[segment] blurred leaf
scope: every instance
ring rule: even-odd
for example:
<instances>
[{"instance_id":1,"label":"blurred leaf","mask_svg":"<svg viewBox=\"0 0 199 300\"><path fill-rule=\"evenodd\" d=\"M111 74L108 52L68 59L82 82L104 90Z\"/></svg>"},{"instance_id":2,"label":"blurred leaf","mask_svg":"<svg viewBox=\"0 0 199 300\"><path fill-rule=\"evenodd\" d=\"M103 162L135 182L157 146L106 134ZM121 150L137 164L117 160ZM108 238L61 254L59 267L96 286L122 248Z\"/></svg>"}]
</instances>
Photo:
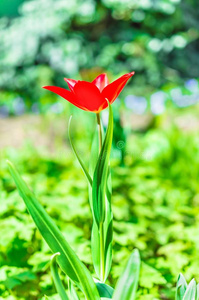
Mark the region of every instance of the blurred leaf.
<instances>
[{"instance_id":1,"label":"blurred leaf","mask_svg":"<svg viewBox=\"0 0 199 300\"><path fill-rule=\"evenodd\" d=\"M194 279L193 278L187 287L186 291L182 299L185 300L197 300L197 292L196 283Z\"/></svg>"},{"instance_id":2,"label":"blurred leaf","mask_svg":"<svg viewBox=\"0 0 199 300\"><path fill-rule=\"evenodd\" d=\"M79 300L79 298L77 294L74 286L71 280L69 278L69 285L70 299L73 300Z\"/></svg>"}]
</instances>

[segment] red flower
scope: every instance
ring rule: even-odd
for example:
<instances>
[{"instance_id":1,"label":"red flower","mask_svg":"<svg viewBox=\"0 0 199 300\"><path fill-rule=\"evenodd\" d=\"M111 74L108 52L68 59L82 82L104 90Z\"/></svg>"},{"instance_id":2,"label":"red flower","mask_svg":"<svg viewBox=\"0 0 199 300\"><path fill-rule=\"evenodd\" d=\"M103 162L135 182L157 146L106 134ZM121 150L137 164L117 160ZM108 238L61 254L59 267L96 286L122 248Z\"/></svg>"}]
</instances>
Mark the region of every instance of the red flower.
<instances>
[{"instance_id":1,"label":"red flower","mask_svg":"<svg viewBox=\"0 0 199 300\"><path fill-rule=\"evenodd\" d=\"M129 78L133 76L135 72L131 72L122 76L116 80L109 84L108 79L106 74L102 74L95 78L91 83L89 82L64 78L67 83L69 87L70 91L66 89L60 87L50 86L44 86L43 88L53 92L62 97L77 107L83 110L98 113L104 109L108 106L106 99L112 104L118 96L126 84Z\"/></svg>"}]
</instances>

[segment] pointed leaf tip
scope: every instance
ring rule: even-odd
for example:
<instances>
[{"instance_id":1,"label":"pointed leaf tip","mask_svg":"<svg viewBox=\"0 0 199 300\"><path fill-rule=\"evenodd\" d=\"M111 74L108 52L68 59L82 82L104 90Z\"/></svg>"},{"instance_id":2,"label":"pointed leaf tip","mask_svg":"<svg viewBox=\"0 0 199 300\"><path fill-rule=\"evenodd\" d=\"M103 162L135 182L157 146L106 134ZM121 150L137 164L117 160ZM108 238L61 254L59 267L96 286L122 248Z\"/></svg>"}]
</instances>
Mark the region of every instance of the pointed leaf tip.
<instances>
[{"instance_id":1,"label":"pointed leaf tip","mask_svg":"<svg viewBox=\"0 0 199 300\"><path fill-rule=\"evenodd\" d=\"M55 257L61 255L61 253L59 252L55 253L51 256L51 261L55 259Z\"/></svg>"},{"instance_id":2,"label":"pointed leaf tip","mask_svg":"<svg viewBox=\"0 0 199 300\"><path fill-rule=\"evenodd\" d=\"M54 253L51 257L51 271L53 279L57 292L62 300L69 300L68 296L67 295L64 287L59 275L57 262L55 257L60 255L60 252L56 252L58 253Z\"/></svg>"},{"instance_id":3,"label":"pointed leaf tip","mask_svg":"<svg viewBox=\"0 0 199 300\"><path fill-rule=\"evenodd\" d=\"M134 300L135 298L138 284L140 269L140 256L139 252L136 248L132 253L122 274L119 278L116 287L113 297L114 300L130 300L128 299Z\"/></svg>"}]
</instances>

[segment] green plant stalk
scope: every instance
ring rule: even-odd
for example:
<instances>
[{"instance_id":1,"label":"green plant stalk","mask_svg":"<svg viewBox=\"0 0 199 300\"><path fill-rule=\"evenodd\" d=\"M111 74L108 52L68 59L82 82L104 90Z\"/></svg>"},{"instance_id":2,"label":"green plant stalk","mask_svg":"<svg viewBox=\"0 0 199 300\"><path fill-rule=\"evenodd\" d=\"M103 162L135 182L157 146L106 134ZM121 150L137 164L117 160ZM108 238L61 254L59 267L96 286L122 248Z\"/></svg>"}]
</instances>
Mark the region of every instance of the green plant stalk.
<instances>
[{"instance_id":1,"label":"green plant stalk","mask_svg":"<svg viewBox=\"0 0 199 300\"><path fill-rule=\"evenodd\" d=\"M104 229L103 222L101 222L100 225L100 255L101 253L100 258L100 262L101 266L100 270L101 274L101 279L104 283L105 279L105 258L104 243Z\"/></svg>"},{"instance_id":2,"label":"green plant stalk","mask_svg":"<svg viewBox=\"0 0 199 300\"><path fill-rule=\"evenodd\" d=\"M98 113L96 114L97 120L98 129L99 141L99 153L100 153L102 146L102 133L101 126L100 113Z\"/></svg>"},{"instance_id":3,"label":"green plant stalk","mask_svg":"<svg viewBox=\"0 0 199 300\"><path fill-rule=\"evenodd\" d=\"M106 280L105 279L105 257L104 240L104 229L103 222L101 222L99 227L100 241L100 270L101 276L100 276L102 281ZM102 146L102 134L101 125L100 114L98 113L96 114L97 118L98 129L99 143L99 153L100 153Z\"/></svg>"}]
</instances>

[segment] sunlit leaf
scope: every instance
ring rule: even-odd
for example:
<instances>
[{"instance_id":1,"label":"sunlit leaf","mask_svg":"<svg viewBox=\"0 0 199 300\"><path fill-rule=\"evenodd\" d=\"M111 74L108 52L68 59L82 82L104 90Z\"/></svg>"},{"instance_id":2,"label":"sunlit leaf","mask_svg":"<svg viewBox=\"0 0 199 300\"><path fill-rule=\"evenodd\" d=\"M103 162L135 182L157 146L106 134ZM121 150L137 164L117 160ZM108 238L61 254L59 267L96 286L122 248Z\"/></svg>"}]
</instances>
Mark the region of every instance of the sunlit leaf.
<instances>
[{"instance_id":1,"label":"sunlit leaf","mask_svg":"<svg viewBox=\"0 0 199 300\"><path fill-rule=\"evenodd\" d=\"M92 192L90 187L89 189L89 194L90 202L92 210L94 216L92 229L91 242L92 255L94 267L97 275L101 280L106 280L110 270L112 262L112 222L111 199L111 194L112 190L111 183L111 174L109 164L108 160L108 170L107 179L105 183L106 187L104 202L104 213L105 213L103 225L103 232L104 240L103 238L104 256L104 260L101 259L101 253L100 242L101 234L97 225L94 213L94 205ZM89 168L89 171L92 177L96 170L96 166L99 160L99 141L98 132L99 128L97 126L93 140L91 152L91 156ZM102 139L104 144L109 129L104 137L103 128L101 125ZM104 269L104 273L102 276L101 270ZM108 116L111 117L111 115ZM111 139L110 142L111 144Z\"/></svg>"},{"instance_id":2,"label":"sunlit leaf","mask_svg":"<svg viewBox=\"0 0 199 300\"><path fill-rule=\"evenodd\" d=\"M197 290L195 278L194 280L193 278L187 287L186 291L182 299L183 300L197 300Z\"/></svg>"},{"instance_id":3,"label":"sunlit leaf","mask_svg":"<svg viewBox=\"0 0 199 300\"><path fill-rule=\"evenodd\" d=\"M140 268L140 257L139 253L137 249L135 249L131 255L129 259L122 275L120 276L116 285L115 291L113 295L113 299L116 300L134 300L135 298L137 288L138 284Z\"/></svg>"},{"instance_id":4,"label":"sunlit leaf","mask_svg":"<svg viewBox=\"0 0 199 300\"><path fill-rule=\"evenodd\" d=\"M177 282L176 290L176 294L175 299L178 300L182 300L184 295L187 288L187 284L185 279L183 275L180 272Z\"/></svg>"},{"instance_id":5,"label":"sunlit leaf","mask_svg":"<svg viewBox=\"0 0 199 300\"><path fill-rule=\"evenodd\" d=\"M79 300L79 298L77 294L74 286L71 280L69 280L69 285L70 299L73 300Z\"/></svg>"},{"instance_id":6,"label":"sunlit leaf","mask_svg":"<svg viewBox=\"0 0 199 300\"><path fill-rule=\"evenodd\" d=\"M79 283L86 297L93 299L100 299L97 289L90 273L79 259L75 253L68 244L59 230L52 220L41 205L36 199L34 195L28 188L12 164L8 162L9 169L19 191L20 195L24 201L35 223L43 237L51 249L53 253L60 252L60 255L57 260L60 266L65 273L75 282Z\"/></svg>"},{"instance_id":7,"label":"sunlit leaf","mask_svg":"<svg viewBox=\"0 0 199 300\"><path fill-rule=\"evenodd\" d=\"M93 212L97 226L99 227L100 223L104 222L105 216L105 198L107 186L107 182L109 167L109 161L111 149L113 132L113 117L111 105L109 103L109 119L108 126L104 141L102 146L94 173L93 179L92 192L92 200Z\"/></svg>"}]
</instances>

